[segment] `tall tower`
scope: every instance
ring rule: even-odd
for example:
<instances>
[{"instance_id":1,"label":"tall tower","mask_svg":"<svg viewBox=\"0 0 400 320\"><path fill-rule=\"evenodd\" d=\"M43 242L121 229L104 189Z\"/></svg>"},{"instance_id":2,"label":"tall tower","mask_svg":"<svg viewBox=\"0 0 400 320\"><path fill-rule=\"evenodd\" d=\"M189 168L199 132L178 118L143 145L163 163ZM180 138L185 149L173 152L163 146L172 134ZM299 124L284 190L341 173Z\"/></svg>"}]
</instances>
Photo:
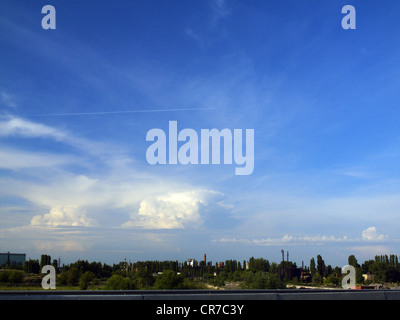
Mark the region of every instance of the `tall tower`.
<instances>
[{"instance_id":1,"label":"tall tower","mask_svg":"<svg viewBox=\"0 0 400 320\"><path fill-rule=\"evenodd\" d=\"M204 254L204 260L205 266L207 263L206 258L206 254Z\"/></svg>"}]
</instances>

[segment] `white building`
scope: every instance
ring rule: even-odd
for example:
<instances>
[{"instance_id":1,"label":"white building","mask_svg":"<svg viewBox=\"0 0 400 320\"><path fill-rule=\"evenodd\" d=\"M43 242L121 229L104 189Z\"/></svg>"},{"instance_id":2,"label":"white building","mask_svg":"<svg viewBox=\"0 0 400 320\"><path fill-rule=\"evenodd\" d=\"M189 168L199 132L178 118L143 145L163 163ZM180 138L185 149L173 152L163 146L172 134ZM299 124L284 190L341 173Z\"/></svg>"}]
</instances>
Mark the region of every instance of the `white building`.
<instances>
[{"instance_id":1,"label":"white building","mask_svg":"<svg viewBox=\"0 0 400 320\"><path fill-rule=\"evenodd\" d=\"M195 259L187 259L187 264L192 267L194 267L195 263Z\"/></svg>"}]
</instances>

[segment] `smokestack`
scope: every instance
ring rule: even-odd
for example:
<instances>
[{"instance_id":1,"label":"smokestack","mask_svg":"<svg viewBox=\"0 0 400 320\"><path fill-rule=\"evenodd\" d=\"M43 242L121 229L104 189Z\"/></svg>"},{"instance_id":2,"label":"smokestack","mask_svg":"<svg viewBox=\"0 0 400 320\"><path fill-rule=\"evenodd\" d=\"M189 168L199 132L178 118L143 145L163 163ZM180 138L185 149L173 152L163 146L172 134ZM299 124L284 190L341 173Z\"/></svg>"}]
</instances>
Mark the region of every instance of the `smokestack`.
<instances>
[{"instance_id":1,"label":"smokestack","mask_svg":"<svg viewBox=\"0 0 400 320\"><path fill-rule=\"evenodd\" d=\"M206 259L206 254L204 254L204 263L207 264Z\"/></svg>"}]
</instances>

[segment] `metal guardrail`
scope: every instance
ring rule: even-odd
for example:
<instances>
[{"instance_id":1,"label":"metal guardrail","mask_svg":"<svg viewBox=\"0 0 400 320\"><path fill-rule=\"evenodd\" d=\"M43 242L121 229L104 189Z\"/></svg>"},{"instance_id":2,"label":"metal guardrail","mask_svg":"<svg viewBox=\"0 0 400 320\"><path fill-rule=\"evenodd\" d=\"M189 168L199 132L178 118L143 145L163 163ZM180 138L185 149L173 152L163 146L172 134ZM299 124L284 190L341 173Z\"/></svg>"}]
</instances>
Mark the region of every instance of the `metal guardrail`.
<instances>
[{"instance_id":1,"label":"metal guardrail","mask_svg":"<svg viewBox=\"0 0 400 320\"><path fill-rule=\"evenodd\" d=\"M139 291L135 290L129 291L69 291L49 290L27 291L0 291L0 300L121 300L178 301L205 300L209 301L224 300L235 300L239 301L254 300L400 300L400 290L338 290L294 289L292 290L155 290Z\"/></svg>"}]
</instances>

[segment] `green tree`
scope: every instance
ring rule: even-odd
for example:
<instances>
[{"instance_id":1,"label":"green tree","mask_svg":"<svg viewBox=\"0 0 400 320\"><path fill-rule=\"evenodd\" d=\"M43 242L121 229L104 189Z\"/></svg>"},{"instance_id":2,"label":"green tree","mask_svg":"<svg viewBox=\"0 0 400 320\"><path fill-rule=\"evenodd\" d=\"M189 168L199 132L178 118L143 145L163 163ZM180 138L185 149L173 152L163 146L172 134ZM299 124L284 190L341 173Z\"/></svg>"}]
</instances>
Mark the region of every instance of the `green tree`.
<instances>
[{"instance_id":1,"label":"green tree","mask_svg":"<svg viewBox=\"0 0 400 320\"><path fill-rule=\"evenodd\" d=\"M356 272L356 283L362 283L364 282L364 278L362 276L362 269L360 265L359 265L355 256L354 255L350 255L348 258L348 264L354 267Z\"/></svg>"},{"instance_id":2,"label":"green tree","mask_svg":"<svg viewBox=\"0 0 400 320\"><path fill-rule=\"evenodd\" d=\"M275 273L277 274L278 270L278 266L276 262L272 262L270 265L269 270L270 271L268 272Z\"/></svg>"},{"instance_id":3,"label":"green tree","mask_svg":"<svg viewBox=\"0 0 400 320\"><path fill-rule=\"evenodd\" d=\"M255 272L259 271L264 272L268 272L270 268L270 265L268 261L262 258L258 258L256 259L253 257L252 256L249 260L249 270Z\"/></svg>"},{"instance_id":4,"label":"green tree","mask_svg":"<svg viewBox=\"0 0 400 320\"><path fill-rule=\"evenodd\" d=\"M354 267L355 268L359 268L360 266L357 262L357 260L355 256L354 255L350 255L348 258L348 264Z\"/></svg>"},{"instance_id":5,"label":"green tree","mask_svg":"<svg viewBox=\"0 0 400 320\"><path fill-rule=\"evenodd\" d=\"M26 261L25 262L23 270L27 273L39 274L40 272L40 265L38 260L32 260L30 259Z\"/></svg>"},{"instance_id":6,"label":"green tree","mask_svg":"<svg viewBox=\"0 0 400 320\"><path fill-rule=\"evenodd\" d=\"M13 270L9 272L8 278L8 282L14 284L22 283L24 278L24 273L21 271L15 270Z\"/></svg>"},{"instance_id":7,"label":"green tree","mask_svg":"<svg viewBox=\"0 0 400 320\"><path fill-rule=\"evenodd\" d=\"M318 272L316 272L312 279L312 282L315 284L322 284L323 282L323 280L321 276Z\"/></svg>"},{"instance_id":8,"label":"green tree","mask_svg":"<svg viewBox=\"0 0 400 320\"><path fill-rule=\"evenodd\" d=\"M286 287L284 283L277 274L270 272L266 273L258 271L259 272L245 272L244 279L244 287L248 289L282 289Z\"/></svg>"},{"instance_id":9,"label":"green tree","mask_svg":"<svg viewBox=\"0 0 400 320\"><path fill-rule=\"evenodd\" d=\"M106 290L131 290L135 289L135 286L133 280L131 279L118 274L113 274L108 280L106 284Z\"/></svg>"},{"instance_id":10,"label":"green tree","mask_svg":"<svg viewBox=\"0 0 400 320\"><path fill-rule=\"evenodd\" d=\"M67 271L66 278L66 284L69 286L74 286L78 285L80 276L80 273L78 269L79 268L73 267Z\"/></svg>"},{"instance_id":11,"label":"green tree","mask_svg":"<svg viewBox=\"0 0 400 320\"><path fill-rule=\"evenodd\" d=\"M53 259L52 265L55 269L57 273L59 270L58 261L55 259Z\"/></svg>"},{"instance_id":12,"label":"green tree","mask_svg":"<svg viewBox=\"0 0 400 320\"><path fill-rule=\"evenodd\" d=\"M328 285L338 286L340 282L340 278L335 275L332 274L330 275L324 280L324 284L330 286Z\"/></svg>"},{"instance_id":13,"label":"green tree","mask_svg":"<svg viewBox=\"0 0 400 320\"><path fill-rule=\"evenodd\" d=\"M314 258L311 258L310 263L310 272L312 276L314 276L316 272L316 267Z\"/></svg>"},{"instance_id":14,"label":"green tree","mask_svg":"<svg viewBox=\"0 0 400 320\"><path fill-rule=\"evenodd\" d=\"M228 275L225 271L220 271L217 276L214 280L213 284L216 286L221 287L223 287L225 284L226 279L227 281Z\"/></svg>"},{"instance_id":15,"label":"green tree","mask_svg":"<svg viewBox=\"0 0 400 320\"><path fill-rule=\"evenodd\" d=\"M9 278L9 272L7 271L1 271L0 274L0 283L7 283Z\"/></svg>"},{"instance_id":16,"label":"green tree","mask_svg":"<svg viewBox=\"0 0 400 320\"><path fill-rule=\"evenodd\" d=\"M322 279L325 275L325 263L320 254L319 256L318 254L317 259L317 268L318 272Z\"/></svg>"},{"instance_id":17,"label":"green tree","mask_svg":"<svg viewBox=\"0 0 400 320\"><path fill-rule=\"evenodd\" d=\"M65 271L61 272L61 273L57 275L57 284L63 285L67 285L67 271Z\"/></svg>"},{"instance_id":18,"label":"green tree","mask_svg":"<svg viewBox=\"0 0 400 320\"><path fill-rule=\"evenodd\" d=\"M166 270L161 275L157 277L155 282L154 287L158 289L180 289L182 286L184 279L184 277L175 273L173 270Z\"/></svg>"},{"instance_id":19,"label":"green tree","mask_svg":"<svg viewBox=\"0 0 400 320\"><path fill-rule=\"evenodd\" d=\"M1 271L0 274L0 281L1 283L10 284L15 284L22 283L24 278L24 274L23 271L15 270L8 270L4 271Z\"/></svg>"},{"instance_id":20,"label":"green tree","mask_svg":"<svg viewBox=\"0 0 400 320\"><path fill-rule=\"evenodd\" d=\"M79 280L79 288L82 290L87 290L88 287L90 283L94 280L95 276L93 272L89 271L85 271L87 272L83 273Z\"/></svg>"},{"instance_id":21,"label":"green tree","mask_svg":"<svg viewBox=\"0 0 400 320\"><path fill-rule=\"evenodd\" d=\"M134 274L134 281L137 287L141 289L143 289L153 285L155 280L152 274L151 270L143 267L140 267Z\"/></svg>"},{"instance_id":22,"label":"green tree","mask_svg":"<svg viewBox=\"0 0 400 320\"><path fill-rule=\"evenodd\" d=\"M333 270L331 265L327 265L329 266L326 266L325 273L326 271L326 276L328 276L332 274Z\"/></svg>"},{"instance_id":23,"label":"green tree","mask_svg":"<svg viewBox=\"0 0 400 320\"><path fill-rule=\"evenodd\" d=\"M48 265L52 264L51 263L51 256L49 255L43 254L41 255L40 264L40 270L42 270L43 266Z\"/></svg>"}]
</instances>

